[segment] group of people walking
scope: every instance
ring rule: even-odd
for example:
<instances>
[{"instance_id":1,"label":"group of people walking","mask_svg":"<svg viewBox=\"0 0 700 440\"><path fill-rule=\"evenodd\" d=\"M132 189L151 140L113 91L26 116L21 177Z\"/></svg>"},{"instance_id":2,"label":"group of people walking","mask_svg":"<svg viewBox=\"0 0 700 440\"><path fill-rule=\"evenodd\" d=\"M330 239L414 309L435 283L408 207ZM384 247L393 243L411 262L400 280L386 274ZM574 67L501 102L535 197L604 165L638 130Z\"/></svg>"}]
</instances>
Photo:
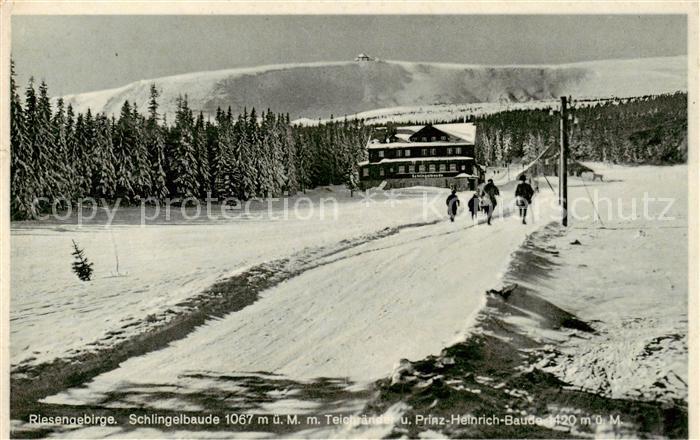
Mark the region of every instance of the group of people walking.
<instances>
[{"instance_id":1,"label":"group of people walking","mask_svg":"<svg viewBox=\"0 0 700 440\"><path fill-rule=\"evenodd\" d=\"M476 217L479 211L485 212L487 216L487 224L491 225L492 216L497 204L497 197L501 195L498 187L493 183L493 179L488 179L488 182L481 189L476 191L468 202L468 206L472 219ZM527 181L526 175L522 174L519 178L520 182L517 186L515 192L515 201L518 208L522 224L526 224L527 211L535 192L532 187ZM447 198L446 203L448 207L448 213L450 221L454 222L460 202L454 188L451 193Z\"/></svg>"}]
</instances>

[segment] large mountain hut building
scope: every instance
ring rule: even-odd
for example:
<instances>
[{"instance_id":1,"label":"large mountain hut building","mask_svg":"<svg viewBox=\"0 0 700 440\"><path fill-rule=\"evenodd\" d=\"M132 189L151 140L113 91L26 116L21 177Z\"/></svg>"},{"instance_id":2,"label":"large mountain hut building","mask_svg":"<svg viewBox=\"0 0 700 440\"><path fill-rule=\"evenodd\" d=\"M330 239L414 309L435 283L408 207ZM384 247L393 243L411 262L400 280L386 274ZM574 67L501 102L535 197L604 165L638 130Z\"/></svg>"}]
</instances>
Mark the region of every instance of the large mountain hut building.
<instances>
[{"instance_id":1,"label":"large mountain hut building","mask_svg":"<svg viewBox=\"0 0 700 440\"><path fill-rule=\"evenodd\" d=\"M368 160L359 163L360 187L364 189L381 185L385 189L415 186L453 187L461 190L474 189L484 181L484 168L475 162L475 149L476 127L474 123L452 123L420 126L386 127L374 129L367 144Z\"/></svg>"}]
</instances>

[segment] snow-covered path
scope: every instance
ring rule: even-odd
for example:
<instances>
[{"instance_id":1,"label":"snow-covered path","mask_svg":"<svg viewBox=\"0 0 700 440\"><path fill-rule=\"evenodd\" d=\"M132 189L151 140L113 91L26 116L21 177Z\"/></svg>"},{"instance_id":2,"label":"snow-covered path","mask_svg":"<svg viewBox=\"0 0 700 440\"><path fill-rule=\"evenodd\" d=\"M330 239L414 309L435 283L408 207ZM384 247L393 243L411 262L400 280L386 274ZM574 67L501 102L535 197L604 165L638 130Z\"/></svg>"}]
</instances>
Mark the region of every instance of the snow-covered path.
<instances>
[{"instance_id":1,"label":"snow-covered path","mask_svg":"<svg viewBox=\"0 0 700 440\"><path fill-rule=\"evenodd\" d=\"M475 225L464 215L453 224L447 221L432 225L403 229L399 233L329 256L322 264L263 293L262 298L249 307L203 326L185 338L162 350L128 360L117 369L97 377L85 388L69 390L46 400L53 403L93 404L103 400L106 393L157 384L176 385L180 391L207 388L206 377L235 373L265 371L301 380L323 377L340 377L363 383L387 376L400 358L419 359L435 353L466 335L466 329L483 304L485 290L496 286L511 254L530 233L552 219L543 208L538 219L525 226L510 215L495 221L493 226ZM174 401L159 402L151 396L146 404L156 408L173 408ZM552 205L552 194L543 192L538 201L544 208Z\"/></svg>"}]
</instances>

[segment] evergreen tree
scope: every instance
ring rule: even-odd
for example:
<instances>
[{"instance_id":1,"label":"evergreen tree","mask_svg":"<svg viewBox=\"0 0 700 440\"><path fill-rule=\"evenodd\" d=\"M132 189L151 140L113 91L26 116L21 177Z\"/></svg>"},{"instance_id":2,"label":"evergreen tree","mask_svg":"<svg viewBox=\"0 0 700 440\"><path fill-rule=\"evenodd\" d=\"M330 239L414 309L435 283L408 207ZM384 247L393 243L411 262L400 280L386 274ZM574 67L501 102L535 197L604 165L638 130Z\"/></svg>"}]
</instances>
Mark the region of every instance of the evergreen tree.
<instances>
[{"instance_id":1,"label":"evergreen tree","mask_svg":"<svg viewBox=\"0 0 700 440\"><path fill-rule=\"evenodd\" d=\"M237 146L237 142L233 137L233 131L232 122L230 116L218 109L216 117L218 128L216 135L215 154L215 158L212 167L214 174L214 188L218 198L236 197L236 186L233 180L235 161L234 150Z\"/></svg>"},{"instance_id":2,"label":"evergreen tree","mask_svg":"<svg viewBox=\"0 0 700 440\"><path fill-rule=\"evenodd\" d=\"M266 158L262 149L262 141L258 124L256 111L253 106L249 115L249 118L245 126L245 136L249 152L248 164L247 168L249 171L246 176L249 180L251 189L249 197L264 195L263 192L265 166L264 162Z\"/></svg>"},{"instance_id":3,"label":"evergreen tree","mask_svg":"<svg viewBox=\"0 0 700 440\"><path fill-rule=\"evenodd\" d=\"M13 219L31 219L36 217L37 213L33 200L36 194L35 188L37 184L31 165L32 157L31 145L27 135L28 128L25 114L15 83L14 63L11 59L10 94L10 107L11 131L10 135L11 149L10 183L11 187L11 195L10 206Z\"/></svg>"},{"instance_id":4,"label":"evergreen tree","mask_svg":"<svg viewBox=\"0 0 700 440\"><path fill-rule=\"evenodd\" d=\"M285 179L283 186L284 190L290 195L294 195L299 189L299 180L297 172L297 155L296 146L289 120L289 113L282 117L280 117L278 123L282 145L282 156Z\"/></svg>"},{"instance_id":5,"label":"evergreen tree","mask_svg":"<svg viewBox=\"0 0 700 440\"><path fill-rule=\"evenodd\" d=\"M169 192L168 188L165 152L166 147L165 142L164 128L159 125L158 104L157 100L159 93L154 83L150 87L149 114L145 129L146 145L150 165L151 185L151 196L161 201L168 197Z\"/></svg>"},{"instance_id":6,"label":"evergreen tree","mask_svg":"<svg viewBox=\"0 0 700 440\"><path fill-rule=\"evenodd\" d=\"M72 254L76 260L72 264L72 270L78 277L82 281L90 281L93 271L93 263L89 262L84 254L84 250L80 249L77 244L74 240L72 240L73 246L73 250Z\"/></svg>"},{"instance_id":7,"label":"evergreen tree","mask_svg":"<svg viewBox=\"0 0 700 440\"><path fill-rule=\"evenodd\" d=\"M208 184L211 192L214 197L217 197L216 180L217 167L216 166L216 160L219 148L218 143L218 135L219 127L215 124L208 120L205 125L206 139L206 145L208 168L209 180Z\"/></svg>"},{"instance_id":8,"label":"evergreen tree","mask_svg":"<svg viewBox=\"0 0 700 440\"><path fill-rule=\"evenodd\" d=\"M60 182L59 193L62 198L70 199L70 180L72 176L72 166L68 151L68 136L66 128L66 118L63 98L58 98L56 109L52 122L53 137L55 141L55 152L56 168Z\"/></svg>"},{"instance_id":9,"label":"evergreen tree","mask_svg":"<svg viewBox=\"0 0 700 440\"><path fill-rule=\"evenodd\" d=\"M254 152L255 144L255 129L249 126L254 118L249 118L245 108L243 114L239 115L238 119L233 127L233 138L236 142L236 146L234 155L233 172L231 179L236 191L235 196L241 200L247 200L256 195L257 183L257 173L255 156Z\"/></svg>"},{"instance_id":10,"label":"evergreen tree","mask_svg":"<svg viewBox=\"0 0 700 440\"><path fill-rule=\"evenodd\" d=\"M57 142L55 136L55 131L52 122L52 111L46 83L42 81L39 88L39 95L37 103L34 131L34 147L35 161L34 166L37 172L41 174L43 178L43 184L41 190L41 194L50 198L55 199L61 196L65 180L62 174L62 161L60 153L57 149Z\"/></svg>"},{"instance_id":11,"label":"evergreen tree","mask_svg":"<svg viewBox=\"0 0 700 440\"><path fill-rule=\"evenodd\" d=\"M45 108L40 114L38 101L34 87L34 81L31 77L25 93L25 108L24 112L26 151L26 164L28 173L25 177L22 187L23 197L23 206L28 212L30 218L34 218L40 212L48 208L49 204L44 201L39 202L39 198L46 196L45 192L51 185L48 165L43 147L46 142L50 141L47 137L48 124L41 120L45 113Z\"/></svg>"},{"instance_id":12,"label":"evergreen tree","mask_svg":"<svg viewBox=\"0 0 700 440\"><path fill-rule=\"evenodd\" d=\"M152 181L151 174L151 167L147 142L146 127L146 119L138 112L136 103L133 104L130 122L130 128L133 132L133 143L131 151L132 155L133 173L133 184L135 192L135 198L140 199L151 196L151 185Z\"/></svg>"},{"instance_id":13,"label":"evergreen tree","mask_svg":"<svg viewBox=\"0 0 700 440\"><path fill-rule=\"evenodd\" d=\"M199 187L198 196L203 199L207 196L207 193L213 192L210 186L209 153L207 143L207 133L202 112L200 112L193 127L192 138L193 146L196 156L195 162L197 175L197 179L199 183Z\"/></svg>"},{"instance_id":14,"label":"evergreen tree","mask_svg":"<svg viewBox=\"0 0 700 440\"><path fill-rule=\"evenodd\" d=\"M174 175L175 192L178 196L184 198L199 197L199 190L197 153L193 138L194 124L192 113L188 106L186 95L185 97L178 97L175 123L172 132L172 143L173 157L171 158Z\"/></svg>"},{"instance_id":15,"label":"evergreen tree","mask_svg":"<svg viewBox=\"0 0 700 440\"><path fill-rule=\"evenodd\" d=\"M135 134L133 127L131 106L126 100L121 109L119 120L114 126L113 139L113 146L116 168L116 175L117 179L115 196L122 199L133 200L136 196L134 180L134 171L135 167L133 163L132 146L135 144L133 138Z\"/></svg>"},{"instance_id":16,"label":"evergreen tree","mask_svg":"<svg viewBox=\"0 0 700 440\"><path fill-rule=\"evenodd\" d=\"M96 117L94 127L95 141L94 141L96 160L96 165L93 171L92 186L92 194L96 197L112 200L116 197L117 179L115 167L116 160L112 140L112 129L109 118L101 114Z\"/></svg>"}]
</instances>

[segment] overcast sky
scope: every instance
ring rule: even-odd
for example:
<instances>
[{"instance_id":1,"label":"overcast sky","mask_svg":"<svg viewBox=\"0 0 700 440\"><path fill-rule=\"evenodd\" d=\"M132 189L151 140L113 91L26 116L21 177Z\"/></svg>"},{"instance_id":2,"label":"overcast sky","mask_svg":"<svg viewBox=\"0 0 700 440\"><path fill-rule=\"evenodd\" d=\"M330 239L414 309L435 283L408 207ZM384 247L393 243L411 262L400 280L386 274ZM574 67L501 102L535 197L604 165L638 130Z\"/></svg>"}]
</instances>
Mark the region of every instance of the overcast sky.
<instances>
[{"instance_id":1,"label":"overcast sky","mask_svg":"<svg viewBox=\"0 0 700 440\"><path fill-rule=\"evenodd\" d=\"M360 51L383 59L483 64L548 64L603 59L682 55L687 53L686 16L454 16L14 16L12 20L12 54L15 61L19 84L24 86L30 76L46 80L53 96L121 86L136 80L189 72L278 63L350 60Z\"/></svg>"}]
</instances>

